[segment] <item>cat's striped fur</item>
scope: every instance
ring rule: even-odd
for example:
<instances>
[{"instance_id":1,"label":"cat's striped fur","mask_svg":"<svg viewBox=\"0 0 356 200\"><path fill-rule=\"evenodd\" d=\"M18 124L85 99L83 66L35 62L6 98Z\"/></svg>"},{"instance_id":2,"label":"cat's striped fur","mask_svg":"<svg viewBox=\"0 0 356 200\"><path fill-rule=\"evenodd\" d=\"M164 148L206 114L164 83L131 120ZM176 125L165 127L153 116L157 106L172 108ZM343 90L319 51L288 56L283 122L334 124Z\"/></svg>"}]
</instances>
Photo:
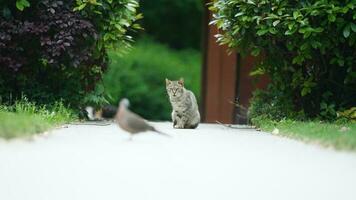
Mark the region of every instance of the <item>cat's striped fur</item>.
<instances>
[{"instance_id":1,"label":"cat's striped fur","mask_svg":"<svg viewBox=\"0 0 356 200\"><path fill-rule=\"evenodd\" d=\"M166 79L166 89L173 109L172 114L173 128L196 128L200 122L200 115L197 102L195 96L191 91L184 88L184 81L185 80L181 79L177 81L173 81Z\"/></svg>"}]
</instances>

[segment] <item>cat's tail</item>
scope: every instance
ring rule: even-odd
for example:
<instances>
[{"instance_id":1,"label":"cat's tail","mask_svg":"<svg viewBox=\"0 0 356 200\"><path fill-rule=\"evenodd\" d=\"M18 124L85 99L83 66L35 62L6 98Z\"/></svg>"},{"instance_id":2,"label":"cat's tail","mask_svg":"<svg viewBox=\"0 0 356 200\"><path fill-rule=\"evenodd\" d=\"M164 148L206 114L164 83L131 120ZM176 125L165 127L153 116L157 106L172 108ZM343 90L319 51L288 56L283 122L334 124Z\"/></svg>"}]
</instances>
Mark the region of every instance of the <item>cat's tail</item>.
<instances>
[{"instance_id":1,"label":"cat's tail","mask_svg":"<svg viewBox=\"0 0 356 200\"><path fill-rule=\"evenodd\" d=\"M197 124L193 124L186 127L186 128L191 129L196 129L198 127L199 123L195 123Z\"/></svg>"}]
</instances>

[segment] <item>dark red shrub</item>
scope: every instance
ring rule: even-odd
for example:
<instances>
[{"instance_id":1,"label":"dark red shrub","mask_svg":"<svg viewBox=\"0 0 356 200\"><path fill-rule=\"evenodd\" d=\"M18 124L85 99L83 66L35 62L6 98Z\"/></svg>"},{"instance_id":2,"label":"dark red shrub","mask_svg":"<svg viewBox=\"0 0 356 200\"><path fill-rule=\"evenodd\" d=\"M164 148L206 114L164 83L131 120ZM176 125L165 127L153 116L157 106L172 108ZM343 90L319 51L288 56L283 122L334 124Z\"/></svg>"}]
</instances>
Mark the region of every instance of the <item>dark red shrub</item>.
<instances>
[{"instance_id":1,"label":"dark red shrub","mask_svg":"<svg viewBox=\"0 0 356 200\"><path fill-rule=\"evenodd\" d=\"M95 20L82 13L73 10L77 5L75 1L69 0L26 0L30 3L30 7L20 11L16 6L15 2L11 0L0 1L0 102L8 102L25 94L32 101L36 101L40 103L46 103L61 99L73 105L78 105L82 100L84 95L93 90L97 81L100 80L103 72L106 68L108 59L106 49L102 47L98 48L98 44L102 41L103 30L101 30Z\"/></svg>"}]
</instances>

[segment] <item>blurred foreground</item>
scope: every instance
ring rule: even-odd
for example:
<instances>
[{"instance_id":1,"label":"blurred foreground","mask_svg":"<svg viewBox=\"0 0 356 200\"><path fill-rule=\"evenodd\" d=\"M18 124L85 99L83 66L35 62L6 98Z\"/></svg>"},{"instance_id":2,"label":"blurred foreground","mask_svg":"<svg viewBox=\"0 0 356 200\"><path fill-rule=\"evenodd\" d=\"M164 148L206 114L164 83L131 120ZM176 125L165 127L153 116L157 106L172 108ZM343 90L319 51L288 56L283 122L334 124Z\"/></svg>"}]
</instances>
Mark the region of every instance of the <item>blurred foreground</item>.
<instances>
[{"instance_id":1,"label":"blurred foreground","mask_svg":"<svg viewBox=\"0 0 356 200\"><path fill-rule=\"evenodd\" d=\"M40 200L103 199L108 200L127 199L206 199L252 199L295 200L336 199L350 200L355 198L356 162L356 155L354 154L325 149L284 138L278 137L251 129L232 129L217 125L202 124L195 130L182 130L172 129L172 123L154 123L155 128L170 134L174 138L168 138L149 132L137 136L130 142L127 134L114 125L106 126L78 125L54 131L47 135L37 137L33 142L15 140L10 142L0 141L0 163L7 163L0 165L0 199L13 200Z\"/></svg>"}]
</instances>

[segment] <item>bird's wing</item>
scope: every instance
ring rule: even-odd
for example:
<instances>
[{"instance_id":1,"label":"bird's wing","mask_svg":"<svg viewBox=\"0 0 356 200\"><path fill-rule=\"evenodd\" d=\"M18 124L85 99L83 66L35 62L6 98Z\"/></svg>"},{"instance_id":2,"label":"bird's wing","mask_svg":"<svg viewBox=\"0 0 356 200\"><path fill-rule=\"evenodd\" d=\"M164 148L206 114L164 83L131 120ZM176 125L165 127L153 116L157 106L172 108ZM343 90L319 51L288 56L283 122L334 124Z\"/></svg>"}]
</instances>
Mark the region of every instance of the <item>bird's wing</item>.
<instances>
[{"instance_id":1,"label":"bird's wing","mask_svg":"<svg viewBox=\"0 0 356 200\"><path fill-rule=\"evenodd\" d=\"M144 131L153 130L152 126L149 125L143 118L136 114L128 110L126 114L127 120L126 118L127 125L136 131L134 132L142 132Z\"/></svg>"}]
</instances>

